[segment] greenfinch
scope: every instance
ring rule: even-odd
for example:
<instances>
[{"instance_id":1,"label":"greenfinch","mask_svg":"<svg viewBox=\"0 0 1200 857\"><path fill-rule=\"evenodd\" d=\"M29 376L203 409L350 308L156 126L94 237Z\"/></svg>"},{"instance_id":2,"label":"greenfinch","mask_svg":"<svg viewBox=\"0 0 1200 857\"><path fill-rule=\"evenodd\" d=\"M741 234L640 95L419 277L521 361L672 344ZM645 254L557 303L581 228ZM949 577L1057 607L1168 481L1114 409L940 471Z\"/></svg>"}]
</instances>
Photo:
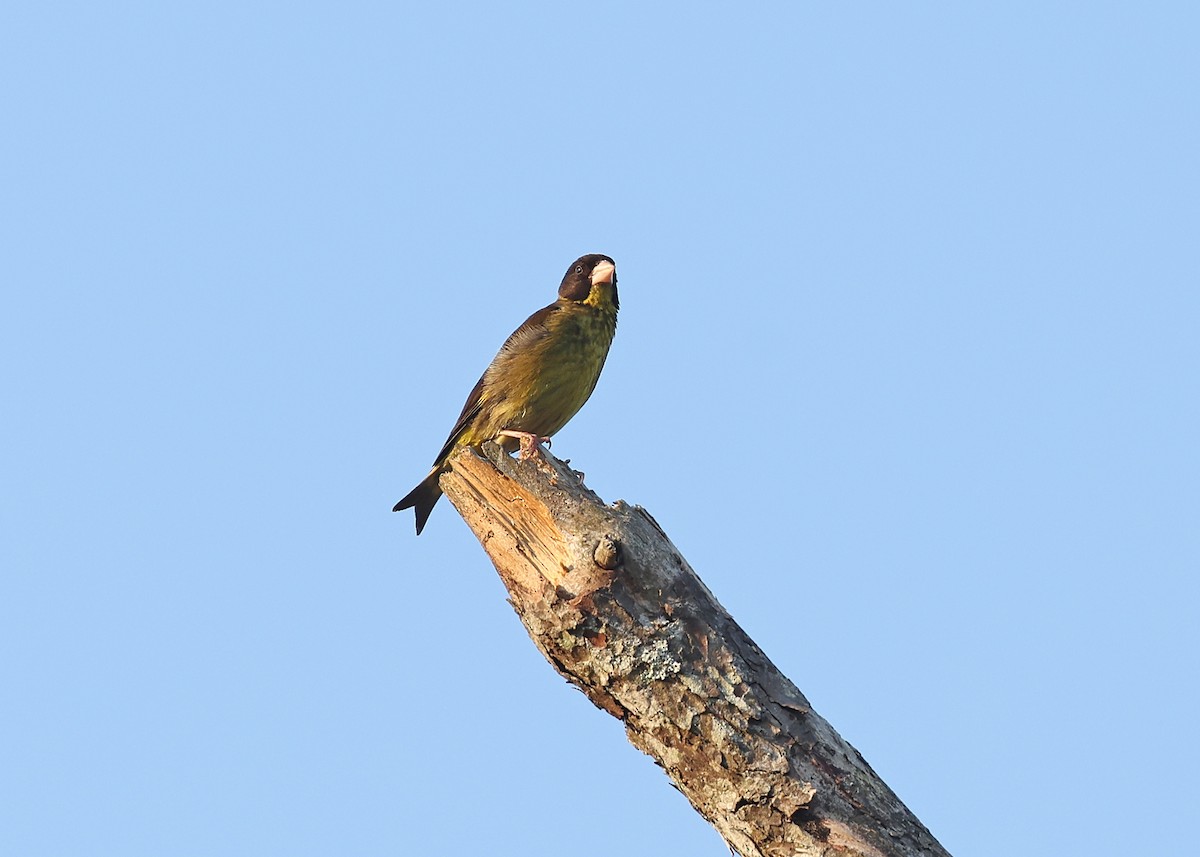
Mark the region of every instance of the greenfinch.
<instances>
[{"instance_id":1,"label":"greenfinch","mask_svg":"<svg viewBox=\"0 0 1200 857\"><path fill-rule=\"evenodd\" d=\"M588 254L573 262L562 279L555 302L534 313L508 337L469 395L459 417L426 477L393 508L393 512L413 507L418 536L442 493L438 479L458 450L494 440L510 453L519 447L524 451L550 438L576 414L594 390L615 334L618 308L617 280L614 261L606 255Z\"/></svg>"}]
</instances>

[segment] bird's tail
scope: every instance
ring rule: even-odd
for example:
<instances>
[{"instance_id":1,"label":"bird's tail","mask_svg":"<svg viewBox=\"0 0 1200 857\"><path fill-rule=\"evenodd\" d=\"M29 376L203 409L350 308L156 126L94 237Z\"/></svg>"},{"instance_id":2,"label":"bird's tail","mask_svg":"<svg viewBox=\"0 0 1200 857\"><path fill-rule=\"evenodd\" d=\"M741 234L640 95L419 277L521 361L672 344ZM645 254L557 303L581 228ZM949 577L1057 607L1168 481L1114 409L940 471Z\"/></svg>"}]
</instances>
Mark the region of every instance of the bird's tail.
<instances>
[{"instance_id":1,"label":"bird's tail","mask_svg":"<svg viewBox=\"0 0 1200 857\"><path fill-rule=\"evenodd\" d=\"M426 478L394 506L393 511L399 511L409 508L415 508L416 528L416 534L420 534L435 505L443 493L439 484L439 477L442 471L440 467L435 467Z\"/></svg>"}]
</instances>

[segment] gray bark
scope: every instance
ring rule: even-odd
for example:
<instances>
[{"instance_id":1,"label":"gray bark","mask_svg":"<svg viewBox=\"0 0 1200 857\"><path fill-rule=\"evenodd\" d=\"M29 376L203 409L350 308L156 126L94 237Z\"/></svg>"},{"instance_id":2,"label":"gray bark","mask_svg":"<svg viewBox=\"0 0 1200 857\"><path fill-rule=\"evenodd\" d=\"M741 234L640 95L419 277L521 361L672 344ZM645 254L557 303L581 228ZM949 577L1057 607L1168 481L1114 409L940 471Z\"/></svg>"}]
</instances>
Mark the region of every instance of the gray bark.
<instances>
[{"instance_id":1,"label":"gray bark","mask_svg":"<svg viewBox=\"0 0 1200 857\"><path fill-rule=\"evenodd\" d=\"M557 671L583 691L595 705L624 722L630 742L656 760L701 815L713 824L732 849L745 857L796 855L862 855L868 857L948 854L851 745L842 739L723 609L646 510L620 501L608 507L566 465L547 454L516 461L488 443L482 456L468 449L456 457L440 484L490 556L531 639Z\"/></svg>"}]
</instances>

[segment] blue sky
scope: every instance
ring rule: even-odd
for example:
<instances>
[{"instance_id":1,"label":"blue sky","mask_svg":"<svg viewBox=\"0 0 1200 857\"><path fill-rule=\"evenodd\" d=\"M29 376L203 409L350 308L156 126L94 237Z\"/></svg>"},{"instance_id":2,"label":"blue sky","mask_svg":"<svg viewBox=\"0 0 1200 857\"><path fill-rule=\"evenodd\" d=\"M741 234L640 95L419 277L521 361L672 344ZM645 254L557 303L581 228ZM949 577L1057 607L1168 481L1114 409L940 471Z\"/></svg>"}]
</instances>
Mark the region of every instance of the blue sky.
<instances>
[{"instance_id":1,"label":"blue sky","mask_svg":"<svg viewBox=\"0 0 1200 857\"><path fill-rule=\"evenodd\" d=\"M509 331L552 297L566 264L586 251L616 259L623 297L619 332L596 394L554 443L605 499L644 504L731 613L953 853L1184 853L1196 802L1200 480L1198 13L1191 4L781 4L753 7L371 4L49 4L13 5L0 14L0 280L0 388L5 404L0 472L0 853L19 855L553 855L580 838L596 853L725 855L725 846L612 721L556 676L530 645L481 549L445 502L420 538L390 506L423 476L475 379Z\"/></svg>"}]
</instances>

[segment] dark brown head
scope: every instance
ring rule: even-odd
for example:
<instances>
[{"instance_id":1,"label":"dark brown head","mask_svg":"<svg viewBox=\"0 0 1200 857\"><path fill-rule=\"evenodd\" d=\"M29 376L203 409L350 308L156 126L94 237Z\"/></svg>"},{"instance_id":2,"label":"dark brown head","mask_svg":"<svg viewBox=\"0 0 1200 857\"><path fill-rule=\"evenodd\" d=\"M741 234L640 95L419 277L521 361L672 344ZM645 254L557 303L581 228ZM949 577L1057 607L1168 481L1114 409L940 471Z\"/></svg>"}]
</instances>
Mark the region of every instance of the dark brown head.
<instances>
[{"instance_id":1,"label":"dark brown head","mask_svg":"<svg viewBox=\"0 0 1200 857\"><path fill-rule=\"evenodd\" d=\"M559 292L560 299L575 301L614 311L619 307L615 264L610 257L600 254L589 254L579 258L569 267L560 285Z\"/></svg>"}]
</instances>

